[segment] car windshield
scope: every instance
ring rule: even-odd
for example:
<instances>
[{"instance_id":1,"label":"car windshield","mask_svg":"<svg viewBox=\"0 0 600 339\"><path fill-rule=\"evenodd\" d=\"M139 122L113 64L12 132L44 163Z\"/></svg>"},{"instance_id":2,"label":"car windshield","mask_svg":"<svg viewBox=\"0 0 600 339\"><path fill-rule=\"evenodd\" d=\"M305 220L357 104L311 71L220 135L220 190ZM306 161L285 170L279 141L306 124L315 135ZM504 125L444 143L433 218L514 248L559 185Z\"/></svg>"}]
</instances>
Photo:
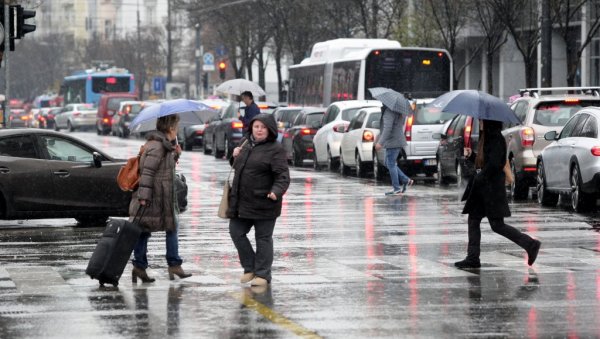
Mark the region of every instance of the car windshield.
<instances>
[{"instance_id":1,"label":"car windshield","mask_svg":"<svg viewBox=\"0 0 600 339\"><path fill-rule=\"evenodd\" d=\"M533 122L535 124L545 126L564 126L569 119L582 108L588 106L592 105L596 106L600 105L600 101L585 101L573 100L575 101L546 102L538 104L535 111Z\"/></svg>"},{"instance_id":2,"label":"car windshield","mask_svg":"<svg viewBox=\"0 0 600 339\"><path fill-rule=\"evenodd\" d=\"M435 107L429 107L425 104L417 105L417 110L413 121L413 125L424 125L443 124L447 121L453 118L456 115L452 113L443 113L439 108Z\"/></svg>"},{"instance_id":3,"label":"car windshield","mask_svg":"<svg viewBox=\"0 0 600 339\"><path fill-rule=\"evenodd\" d=\"M142 105L140 104L131 104L130 107L131 107L129 113L131 115L137 115L142 109Z\"/></svg>"},{"instance_id":4,"label":"car windshield","mask_svg":"<svg viewBox=\"0 0 600 339\"><path fill-rule=\"evenodd\" d=\"M342 111L342 120L347 121L349 121L353 119L357 114L360 109L363 109L360 107L356 107L358 108L353 108L347 109Z\"/></svg>"}]
</instances>

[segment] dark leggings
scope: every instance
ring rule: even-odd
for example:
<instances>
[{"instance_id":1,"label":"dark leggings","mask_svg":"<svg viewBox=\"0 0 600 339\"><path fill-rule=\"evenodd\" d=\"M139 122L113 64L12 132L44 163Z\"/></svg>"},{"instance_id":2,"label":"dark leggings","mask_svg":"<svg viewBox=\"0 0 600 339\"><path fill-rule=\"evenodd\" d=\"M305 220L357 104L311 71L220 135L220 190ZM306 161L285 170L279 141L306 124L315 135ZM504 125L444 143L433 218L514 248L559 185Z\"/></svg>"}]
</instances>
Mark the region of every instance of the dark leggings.
<instances>
[{"instance_id":1,"label":"dark leggings","mask_svg":"<svg viewBox=\"0 0 600 339\"><path fill-rule=\"evenodd\" d=\"M505 224L503 218L488 218L491 228L494 232L507 238L526 250L530 247L534 240L530 236L507 224ZM467 258L473 260L479 260L480 252L480 244L481 236L480 225L482 217L469 215L468 220L468 253Z\"/></svg>"}]
</instances>

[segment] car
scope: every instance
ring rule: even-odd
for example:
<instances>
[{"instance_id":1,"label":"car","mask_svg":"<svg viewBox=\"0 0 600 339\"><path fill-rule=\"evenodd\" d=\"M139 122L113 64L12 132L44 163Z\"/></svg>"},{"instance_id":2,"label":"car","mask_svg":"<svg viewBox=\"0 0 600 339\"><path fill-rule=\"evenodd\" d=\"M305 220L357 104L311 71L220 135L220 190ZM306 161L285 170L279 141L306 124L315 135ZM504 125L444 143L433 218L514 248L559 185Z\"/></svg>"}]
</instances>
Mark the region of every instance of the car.
<instances>
[{"instance_id":1,"label":"car","mask_svg":"<svg viewBox=\"0 0 600 339\"><path fill-rule=\"evenodd\" d=\"M381 102L374 100L349 100L335 102L329 105L325 113L322 127L317 132L313 140L315 151L314 156L315 160L314 163L315 169L319 169L321 166L326 165L330 171L334 171L338 169L339 165L339 155L340 143L343 137L342 130L337 130L335 126L339 127L341 122L348 122L355 117L359 110L366 107L381 107Z\"/></svg>"},{"instance_id":2,"label":"car","mask_svg":"<svg viewBox=\"0 0 600 339\"><path fill-rule=\"evenodd\" d=\"M11 109L9 114L8 121L9 121L8 126L11 127L31 127L31 124L32 116L23 109Z\"/></svg>"},{"instance_id":3,"label":"car","mask_svg":"<svg viewBox=\"0 0 600 339\"><path fill-rule=\"evenodd\" d=\"M62 107L50 107L48 108L43 108L42 110L42 114L44 117L46 121L46 129L54 129L55 127L55 116L61 113Z\"/></svg>"},{"instance_id":4,"label":"car","mask_svg":"<svg viewBox=\"0 0 600 339\"><path fill-rule=\"evenodd\" d=\"M111 129L111 134L117 136L121 138L128 138L130 134L129 125L131 122L144 107L143 102L139 101L123 101L119 104L119 108L116 115L115 113L112 118Z\"/></svg>"},{"instance_id":5,"label":"car","mask_svg":"<svg viewBox=\"0 0 600 339\"><path fill-rule=\"evenodd\" d=\"M74 218L82 224L103 225L109 216L127 216L131 193L121 191L115 179L121 167L127 160L114 159L100 150L74 137L49 130L35 129L6 129L0 131L0 218L5 220L51 218Z\"/></svg>"},{"instance_id":6,"label":"car","mask_svg":"<svg viewBox=\"0 0 600 339\"><path fill-rule=\"evenodd\" d=\"M218 116L219 112L218 110L206 110L197 112L198 117L204 123L187 126L180 126L178 134L178 137L183 149L187 151L191 151L195 145L196 146L203 147L204 136L204 132L210 121Z\"/></svg>"},{"instance_id":7,"label":"car","mask_svg":"<svg viewBox=\"0 0 600 339\"><path fill-rule=\"evenodd\" d=\"M445 185L454 180L460 186L469 181L468 180L475 172L474 164L470 161L465 161L464 152L464 148L468 147L475 151L477 149L479 138L479 120L469 116L461 115L457 115L451 120L447 121L444 125L443 132L434 134L434 138L440 140L436 154L437 164L437 180L440 185Z\"/></svg>"},{"instance_id":8,"label":"car","mask_svg":"<svg viewBox=\"0 0 600 339\"><path fill-rule=\"evenodd\" d=\"M403 128L407 144L402 150L398 158L398 166L404 173L410 176L423 173L428 176L433 176L437 171L437 165L436 154L439 142L434 138L434 134L441 133L445 122L453 118L455 114L442 112L439 108L426 105L435 99L417 99L412 102L415 109L413 113L405 119ZM381 180L386 169L385 164L385 149L376 150L373 173L377 180Z\"/></svg>"},{"instance_id":9,"label":"car","mask_svg":"<svg viewBox=\"0 0 600 339\"><path fill-rule=\"evenodd\" d=\"M600 105L600 88L592 88L572 87L570 88L547 88L541 89L529 88L520 90L521 96L512 103L511 107L521 122L520 124L505 124L502 132L507 143L508 158L514 180L511 186L511 195L514 200L527 199L529 192L529 188L537 184L537 159L544 148L551 143L543 138L546 132L553 130L559 133L569 118L583 107ZM579 92L579 94L570 94L566 92Z\"/></svg>"},{"instance_id":10,"label":"car","mask_svg":"<svg viewBox=\"0 0 600 339\"><path fill-rule=\"evenodd\" d=\"M233 102L228 105L221 108L217 117L210 119L208 126L205 127L203 140L205 153L210 152L217 158L221 158L225 155L228 159L233 152L233 148L238 144L243 135L243 123L238 119L238 115L240 104L236 102Z\"/></svg>"},{"instance_id":11,"label":"car","mask_svg":"<svg viewBox=\"0 0 600 339\"><path fill-rule=\"evenodd\" d=\"M555 130L549 131L544 135L545 140L551 143L544 148L538 157L536 165L537 171L537 199L540 204L546 206L556 205L560 194L570 198L573 210L580 212L585 212L595 207L600 191L600 140L599 136L600 108L596 107L589 107L581 110L570 118L560 133Z\"/></svg>"},{"instance_id":12,"label":"car","mask_svg":"<svg viewBox=\"0 0 600 339\"><path fill-rule=\"evenodd\" d=\"M277 142L281 143L283 139L283 135L287 129L291 127L297 115L302 109L302 107L279 107L274 110L273 114L277 123L278 129L278 135Z\"/></svg>"},{"instance_id":13,"label":"car","mask_svg":"<svg viewBox=\"0 0 600 339\"><path fill-rule=\"evenodd\" d=\"M380 107L377 106L360 109L357 115L353 118L348 125L338 122L337 129L340 130L346 126L347 127L342 134L342 138L338 152L339 156L339 170L341 175L346 175L350 173L350 168L354 168L358 177L366 177L372 169L374 142L379 134L380 121L382 113Z\"/></svg>"},{"instance_id":14,"label":"car","mask_svg":"<svg viewBox=\"0 0 600 339\"><path fill-rule=\"evenodd\" d=\"M61 129L67 129L72 132L78 129L93 128L96 122L96 107L92 104L68 104L61 110L60 114L56 115L54 119L55 121L55 131L59 131Z\"/></svg>"},{"instance_id":15,"label":"car","mask_svg":"<svg viewBox=\"0 0 600 339\"><path fill-rule=\"evenodd\" d=\"M287 155L288 161L291 161L292 165L298 167L302 167L305 159L313 160L314 148L312 140L317 131L320 127L325 108L304 108L297 116L291 127L283 134L282 145Z\"/></svg>"},{"instance_id":16,"label":"car","mask_svg":"<svg viewBox=\"0 0 600 339\"><path fill-rule=\"evenodd\" d=\"M117 112L122 101L138 101L137 95L126 93L109 93L101 96L99 101L95 119L96 130L98 135L106 135L111 132L112 122L112 118Z\"/></svg>"}]
</instances>

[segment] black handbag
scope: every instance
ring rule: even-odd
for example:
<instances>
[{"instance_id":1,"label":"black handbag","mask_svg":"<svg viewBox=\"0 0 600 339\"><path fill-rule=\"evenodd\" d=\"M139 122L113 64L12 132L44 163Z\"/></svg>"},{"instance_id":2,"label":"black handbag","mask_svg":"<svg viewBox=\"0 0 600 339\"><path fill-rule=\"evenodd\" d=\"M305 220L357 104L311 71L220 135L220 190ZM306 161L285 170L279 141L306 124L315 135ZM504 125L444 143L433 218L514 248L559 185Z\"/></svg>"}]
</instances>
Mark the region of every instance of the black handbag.
<instances>
[{"instance_id":1,"label":"black handbag","mask_svg":"<svg viewBox=\"0 0 600 339\"><path fill-rule=\"evenodd\" d=\"M186 181L186 179L184 175L180 173L176 173L175 178L175 191L178 207L180 213L184 212L187 208L188 202L187 197L188 191L188 187Z\"/></svg>"}]
</instances>

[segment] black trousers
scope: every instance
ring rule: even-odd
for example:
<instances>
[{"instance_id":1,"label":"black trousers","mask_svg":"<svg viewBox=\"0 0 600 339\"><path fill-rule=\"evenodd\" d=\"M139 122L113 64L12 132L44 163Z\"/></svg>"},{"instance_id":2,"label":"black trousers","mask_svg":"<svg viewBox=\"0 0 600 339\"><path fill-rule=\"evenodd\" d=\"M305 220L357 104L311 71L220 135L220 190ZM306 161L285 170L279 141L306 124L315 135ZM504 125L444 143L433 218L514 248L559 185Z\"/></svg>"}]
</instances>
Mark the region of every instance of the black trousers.
<instances>
[{"instance_id":1,"label":"black trousers","mask_svg":"<svg viewBox=\"0 0 600 339\"><path fill-rule=\"evenodd\" d=\"M507 224L505 224L503 218L488 218L492 230L496 233L502 235L526 250L530 248L533 243L533 239L526 234ZM467 259L477 261L479 261L480 251L480 244L481 236L480 225L482 217L469 215L468 220L468 239Z\"/></svg>"},{"instance_id":2,"label":"black trousers","mask_svg":"<svg viewBox=\"0 0 600 339\"><path fill-rule=\"evenodd\" d=\"M256 276L263 278L270 282L271 280L271 269L274 255L273 246L273 233L276 219L252 219L235 218L230 219L229 228L230 235L237 249L241 265L244 269L244 273L254 272ZM256 253L253 249L247 235L253 226L255 227Z\"/></svg>"}]
</instances>

